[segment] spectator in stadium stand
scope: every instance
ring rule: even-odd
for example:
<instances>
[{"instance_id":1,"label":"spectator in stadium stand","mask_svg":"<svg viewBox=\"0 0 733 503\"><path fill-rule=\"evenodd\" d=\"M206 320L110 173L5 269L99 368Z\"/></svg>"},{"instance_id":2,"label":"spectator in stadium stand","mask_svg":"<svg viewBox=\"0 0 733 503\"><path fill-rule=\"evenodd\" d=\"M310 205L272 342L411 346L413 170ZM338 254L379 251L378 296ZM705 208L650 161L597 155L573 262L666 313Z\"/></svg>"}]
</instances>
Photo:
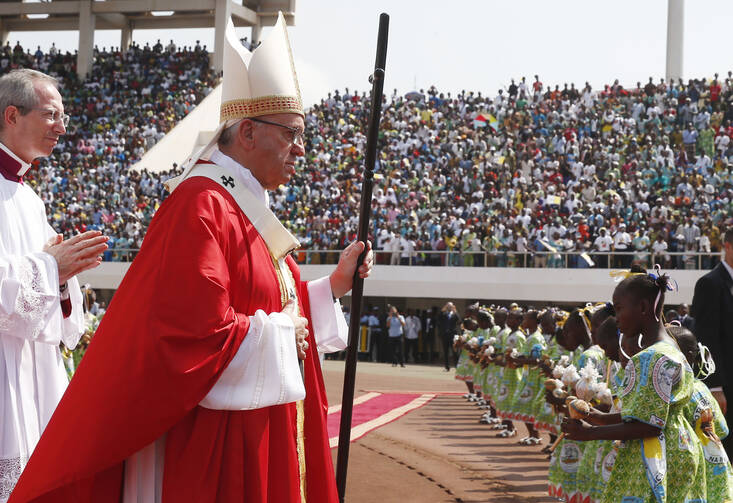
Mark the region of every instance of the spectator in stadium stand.
<instances>
[{"instance_id":1,"label":"spectator in stadium stand","mask_svg":"<svg viewBox=\"0 0 733 503\"><path fill-rule=\"evenodd\" d=\"M724 234L724 259L711 271L700 278L695 285L691 314L694 319L694 332L700 342L708 347L717 365L715 373L707 377L706 383L719 403L727 421L733 421L733 407L727 408L727 398L733 397L733 372L728 371L728 363L733 361L733 351L731 350L730 337L733 332L733 265L733 221L729 221L727 230ZM723 444L730 458L733 454L733 439L725 437Z\"/></svg>"},{"instance_id":2,"label":"spectator in stadium stand","mask_svg":"<svg viewBox=\"0 0 733 503\"><path fill-rule=\"evenodd\" d=\"M596 263L602 268L608 268L608 252L610 252L613 241L611 237L607 235L607 231L605 227L599 229L599 235L594 242L594 249L600 253L596 258Z\"/></svg>"},{"instance_id":3,"label":"spectator in stadium stand","mask_svg":"<svg viewBox=\"0 0 733 503\"><path fill-rule=\"evenodd\" d=\"M632 242L632 238L626 231L626 225L622 223L618 225L618 229L613 239L613 243L614 251L625 252L629 252ZM614 256L614 267L625 269L630 268L632 256L623 254Z\"/></svg>"}]
</instances>

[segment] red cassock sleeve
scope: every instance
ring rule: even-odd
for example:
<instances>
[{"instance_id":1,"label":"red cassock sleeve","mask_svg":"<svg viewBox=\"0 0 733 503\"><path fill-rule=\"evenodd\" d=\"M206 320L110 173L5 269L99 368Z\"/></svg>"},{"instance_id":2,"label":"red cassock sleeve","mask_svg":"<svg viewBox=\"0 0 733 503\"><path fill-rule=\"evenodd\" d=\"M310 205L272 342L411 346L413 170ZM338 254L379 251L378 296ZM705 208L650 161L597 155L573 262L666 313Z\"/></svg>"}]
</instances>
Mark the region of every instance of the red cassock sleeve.
<instances>
[{"instance_id":1,"label":"red cassock sleeve","mask_svg":"<svg viewBox=\"0 0 733 503\"><path fill-rule=\"evenodd\" d=\"M10 498L13 503L36 501L47 502L103 503L120 501L124 460L168 431L200 402L232 359L249 328L249 317L234 308L231 296L232 255L247 253L249 244L230 197L213 182L199 178L183 184L166 200L153 220L141 250L116 293L89 348Z\"/></svg>"}]
</instances>

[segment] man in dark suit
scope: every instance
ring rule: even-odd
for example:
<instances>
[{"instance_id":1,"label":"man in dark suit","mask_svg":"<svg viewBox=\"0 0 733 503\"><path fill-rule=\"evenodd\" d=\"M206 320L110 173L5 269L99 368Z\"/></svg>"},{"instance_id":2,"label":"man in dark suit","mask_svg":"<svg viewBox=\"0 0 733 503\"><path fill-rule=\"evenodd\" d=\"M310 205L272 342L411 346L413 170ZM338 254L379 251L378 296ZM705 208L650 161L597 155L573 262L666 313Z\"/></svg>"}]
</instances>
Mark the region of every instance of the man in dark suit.
<instances>
[{"instance_id":1,"label":"man in dark suit","mask_svg":"<svg viewBox=\"0 0 733 503\"><path fill-rule=\"evenodd\" d=\"M450 367L456 365L456 359L455 350L453 350L453 338L459 331L459 319L455 305L451 301L445 304L437 318L437 326L441 339L444 356L444 366L446 371L450 371Z\"/></svg>"},{"instance_id":2,"label":"man in dark suit","mask_svg":"<svg viewBox=\"0 0 733 503\"><path fill-rule=\"evenodd\" d=\"M706 379L706 383L721 407L729 424L733 424L733 403L731 409L727 409L727 397L733 398L733 368L727 369L728 363L733 361L733 226L729 226L724 235L725 259L711 271L698 280L695 287L691 313L695 321L695 333L699 341L709 348L716 364L716 372ZM729 435L723 442L729 457L733 456L733 435Z\"/></svg>"},{"instance_id":3,"label":"man in dark suit","mask_svg":"<svg viewBox=\"0 0 733 503\"><path fill-rule=\"evenodd\" d=\"M688 304L682 302L677 309L678 319L681 325L685 328L694 332L694 318L690 314L690 310Z\"/></svg>"}]
</instances>

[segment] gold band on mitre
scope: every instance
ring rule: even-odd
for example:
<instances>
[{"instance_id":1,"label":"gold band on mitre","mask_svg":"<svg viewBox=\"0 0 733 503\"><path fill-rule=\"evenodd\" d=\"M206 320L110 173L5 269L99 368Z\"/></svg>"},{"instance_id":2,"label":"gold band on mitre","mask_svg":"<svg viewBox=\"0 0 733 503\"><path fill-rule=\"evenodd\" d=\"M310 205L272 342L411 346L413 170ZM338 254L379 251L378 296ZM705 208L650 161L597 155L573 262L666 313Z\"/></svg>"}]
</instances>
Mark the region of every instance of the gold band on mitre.
<instances>
[{"instance_id":1,"label":"gold band on mitre","mask_svg":"<svg viewBox=\"0 0 733 503\"><path fill-rule=\"evenodd\" d=\"M281 96L271 95L254 98L231 100L222 104L220 108L220 123L232 120L275 114L286 113L294 113L303 116L304 112L302 102L299 97L291 96Z\"/></svg>"}]
</instances>

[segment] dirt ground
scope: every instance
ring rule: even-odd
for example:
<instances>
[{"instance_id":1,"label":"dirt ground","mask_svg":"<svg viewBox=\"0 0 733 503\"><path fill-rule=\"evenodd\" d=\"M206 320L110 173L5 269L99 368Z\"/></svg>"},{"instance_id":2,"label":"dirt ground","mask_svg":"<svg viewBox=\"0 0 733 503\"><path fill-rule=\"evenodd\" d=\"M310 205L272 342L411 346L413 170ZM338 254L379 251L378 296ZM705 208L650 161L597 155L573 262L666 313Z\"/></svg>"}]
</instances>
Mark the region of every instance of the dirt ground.
<instances>
[{"instance_id":1,"label":"dirt ground","mask_svg":"<svg viewBox=\"0 0 733 503\"><path fill-rule=\"evenodd\" d=\"M527 434L524 425L518 425L518 437L500 440L486 425L477 424L481 412L457 393L465 393L466 386L440 367L413 365L401 368L385 364L358 362L355 397L368 391L390 391L443 393L421 408L410 412L397 420L373 431L350 445L346 501L352 503L420 502L424 503L483 502L509 503L522 502L553 502L547 495L547 458L538 451L544 446L522 447L516 441ZM340 404L342 394L344 361L326 361L323 370L330 405ZM337 449L332 449L335 467Z\"/></svg>"}]
</instances>

